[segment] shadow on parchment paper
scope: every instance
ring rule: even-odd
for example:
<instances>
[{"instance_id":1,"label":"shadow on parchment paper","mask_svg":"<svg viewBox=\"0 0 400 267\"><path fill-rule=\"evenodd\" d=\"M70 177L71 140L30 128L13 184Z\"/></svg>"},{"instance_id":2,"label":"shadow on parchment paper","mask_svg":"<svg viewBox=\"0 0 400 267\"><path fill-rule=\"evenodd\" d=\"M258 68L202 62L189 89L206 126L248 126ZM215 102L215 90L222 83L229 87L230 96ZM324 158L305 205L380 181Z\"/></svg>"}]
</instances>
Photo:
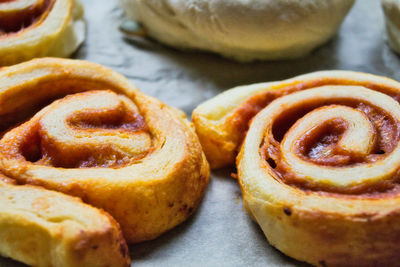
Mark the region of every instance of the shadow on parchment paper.
<instances>
[{"instance_id":1,"label":"shadow on parchment paper","mask_svg":"<svg viewBox=\"0 0 400 267\"><path fill-rule=\"evenodd\" d=\"M0 267L27 267L29 266L22 263L6 258L0 257Z\"/></svg>"},{"instance_id":2,"label":"shadow on parchment paper","mask_svg":"<svg viewBox=\"0 0 400 267\"><path fill-rule=\"evenodd\" d=\"M256 222L252 221L249 217L250 222L251 220L252 227L251 227L253 232L257 232L257 236L258 238L257 242L265 242L266 246L269 246L268 250L269 249L270 249L274 250L276 255L279 255L283 260L289 264L293 264L294 266L301 267L309 267L313 266L309 264L304 262L299 261L287 256L270 244L268 240L265 236L263 231L261 229Z\"/></svg>"},{"instance_id":3,"label":"shadow on parchment paper","mask_svg":"<svg viewBox=\"0 0 400 267\"><path fill-rule=\"evenodd\" d=\"M214 171L207 188L205 194L198 207L196 211L185 221L179 225L163 234L159 237L154 240L144 242L132 245L129 246L130 252L131 257L133 262L143 259L148 259L151 255L164 248L170 246L171 243L180 238L190 229L195 222L197 217L207 208L205 204L210 196L213 185L212 179L221 179L226 182L235 184L236 182L234 179L230 178L230 174L235 171L234 168L225 168ZM240 190L238 186L238 191L240 194Z\"/></svg>"},{"instance_id":4,"label":"shadow on parchment paper","mask_svg":"<svg viewBox=\"0 0 400 267\"><path fill-rule=\"evenodd\" d=\"M384 67L385 65L385 70L388 75L387 76L398 81L400 81L400 55L397 54L391 49L387 43L386 43L383 48L380 54Z\"/></svg>"},{"instance_id":5,"label":"shadow on parchment paper","mask_svg":"<svg viewBox=\"0 0 400 267\"><path fill-rule=\"evenodd\" d=\"M183 51L161 44L154 40L138 38L125 38L124 41L139 49L150 51L159 57L176 65L180 65L181 68L193 73L197 76L201 75L214 84L218 88L224 90L239 85L278 80L286 79L295 76L313 71L339 68L338 53L341 42L341 35L335 35L334 38L315 50L310 54L301 58L292 60L270 61L259 61L247 63L240 63L212 53L187 50Z\"/></svg>"},{"instance_id":6,"label":"shadow on parchment paper","mask_svg":"<svg viewBox=\"0 0 400 267\"><path fill-rule=\"evenodd\" d=\"M274 250L276 255L285 260L283 261L289 264L292 264L297 267L309 267L313 266L304 262L301 262L290 257L285 255L285 254L280 251L270 244L268 240L265 236L262 230L256 222L252 221L249 216L250 223L248 224L251 225L251 229L254 233L258 233L253 236L256 236L257 240L256 242L264 242L266 247L268 246L269 247L265 249Z\"/></svg>"},{"instance_id":7,"label":"shadow on parchment paper","mask_svg":"<svg viewBox=\"0 0 400 267\"><path fill-rule=\"evenodd\" d=\"M166 61L170 61L172 65L180 66L187 72L194 74L189 77L203 77L222 91L235 86L260 82L281 80L302 74L320 70L332 70L336 69L362 71L391 77L400 80L400 72L394 67L399 61L398 56L387 56L387 46L384 40L385 32L383 15L379 1L367 0L363 1L357 1L339 29L338 33L329 41L305 57L293 60L245 63L239 63L211 53L188 51L183 52L179 50L162 45L155 41L141 38L130 40L125 37L125 43L139 49L148 51ZM377 12L369 12L374 9Z\"/></svg>"},{"instance_id":8,"label":"shadow on parchment paper","mask_svg":"<svg viewBox=\"0 0 400 267\"><path fill-rule=\"evenodd\" d=\"M246 226L248 226L250 232L253 233L252 236L254 243L262 245L265 251L275 251L274 256L283 260L281 261L288 264L292 264L294 266L303 267L307 267L312 266L306 263L298 261L292 258L287 256L277 249L271 245L265 236L262 230L256 222L251 219L251 218L244 209L246 216ZM237 190L234 192L236 200L242 202L242 196L241 191L236 179L232 178L231 175L233 173L237 173L237 169L228 167L220 169L216 170L213 170L213 179L220 179L225 181L223 182L231 182L237 184ZM244 254L243 257L247 257Z\"/></svg>"},{"instance_id":9,"label":"shadow on parchment paper","mask_svg":"<svg viewBox=\"0 0 400 267\"><path fill-rule=\"evenodd\" d=\"M129 245L130 254L133 264L136 261L145 260L151 258L151 254L155 253L156 251L161 250L172 243L181 236L185 233L185 231L189 229L194 222L200 209L202 209L202 204L201 202L198 208L193 215L192 215L185 221L179 225L163 234L159 237L154 240L147 241L137 244Z\"/></svg>"},{"instance_id":10,"label":"shadow on parchment paper","mask_svg":"<svg viewBox=\"0 0 400 267\"><path fill-rule=\"evenodd\" d=\"M171 246L169 245L183 236L185 232L189 230L191 226L195 223L196 219L204 208L207 196L209 193L210 182L203 197L203 198L194 212L187 220L153 240L143 242L135 244L129 246L130 255L133 263L136 261L145 260L151 258L151 254L155 253L165 247Z\"/></svg>"},{"instance_id":11,"label":"shadow on parchment paper","mask_svg":"<svg viewBox=\"0 0 400 267\"><path fill-rule=\"evenodd\" d=\"M222 199L215 198L215 192L221 188L221 184L217 185L217 183L222 183L223 187L227 187L227 191L232 193L231 199L237 202L234 206L239 209L242 207L242 202L240 190L236 180L230 177L230 174L236 171L232 168L225 168L214 171L213 172L209 187L203 200L196 212L186 221L154 240L141 243L129 246L133 264L145 262L152 257L159 258L167 257L169 253L176 253L177 249L181 249L181 251L190 250L195 248L180 247L171 249L171 245L171 244L182 243L182 239L191 238L199 233L205 233L201 231L194 231L197 223L210 222L204 219L210 211L210 202L218 201ZM281 266L295 266L306 267L310 265L297 261L285 255L270 245L257 223L253 222L243 208L243 215L242 226L247 228L244 232L246 232L251 236L254 244L259 244L259 253L265 254L265 257L273 258L277 262L285 264ZM239 248L232 252L240 254L243 259L248 257L246 248ZM167 254L161 254L166 248L170 248ZM201 262L196 262L193 266L201 266ZM227 229L228 233L235 229ZM233 190L230 190L231 187L237 187ZM215 241L211 236L211 242ZM184 243L190 243L187 239ZM242 216L240 211L237 215ZM199 239L208 238L204 236ZM236 215L233 219L238 219ZM199 249L203 248L200 244ZM216 210L220 212L221 208ZM217 253L215 255L221 255Z\"/></svg>"}]
</instances>

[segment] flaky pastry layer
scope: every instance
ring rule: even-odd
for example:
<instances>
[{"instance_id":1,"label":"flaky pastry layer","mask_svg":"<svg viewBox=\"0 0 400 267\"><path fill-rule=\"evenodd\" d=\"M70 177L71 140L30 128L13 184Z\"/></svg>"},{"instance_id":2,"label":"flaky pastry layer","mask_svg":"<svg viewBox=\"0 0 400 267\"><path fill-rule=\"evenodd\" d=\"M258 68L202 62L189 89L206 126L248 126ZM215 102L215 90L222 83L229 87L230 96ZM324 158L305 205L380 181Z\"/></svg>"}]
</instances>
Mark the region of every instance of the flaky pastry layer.
<instances>
[{"instance_id":1,"label":"flaky pastry layer","mask_svg":"<svg viewBox=\"0 0 400 267\"><path fill-rule=\"evenodd\" d=\"M399 261L400 209L400 83L386 78L363 73L344 71L323 71L300 76L287 80L239 87L229 90L202 104L193 113L193 120L201 142L212 167L216 168L233 164L238 150L240 152L236 159L239 182L245 206L251 217L259 224L270 243L288 256L319 266L397 266Z\"/></svg>"},{"instance_id":2,"label":"flaky pastry layer","mask_svg":"<svg viewBox=\"0 0 400 267\"><path fill-rule=\"evenodd\" d=\"M85 36L85 25L83 8L79 0L13 0L0 2L0 66L16 64L25 61L38 57L52 56L57 57L68 57L75 51L84 40Z\"/></svg>"},{"instance_id":3,"label":"flaky pastry layer","mask_svg":"<svg viewBox=\"0 0 400 267\"><path fill-rule=\"evenodd\" d=\"M32 266L63 266L67 267L78 266L129 266L130 262L128 248L118 224L112 217L105 212L83 203L80 199L34 186L24 185L13 185L0 180L0 255L9 257Z\"/></svg>"},{"instance_id":4,"label":"flaky pastry layer","mask_svg":"<svg viewBox=\"0 0 400 267\"><path fill-rule=\"evenodd\" d=\"M248 129L249 123L254 116L261 110L273 101L278 98L295 92L318 87L331 85L338 86L361 86L391 95L395 95L400 89L399 83L387 78L364 73L348 71L321 71L295 77L287 80L249 85L245 86L240 86L227 91L199 105L193 112L192 119L203 148L212 169L233 165L241 144Z\"/></svg>"},{"instance_id":5,"label":"flaky pastry layer","mask_svg":"<svg viewBox=\"0 0 400 267\"><path fill-rule=\"evenodd\" d=\"M153 98L143 94L124 77L104 67L84 61L43 58L2 69L0 73L0 112L2 135L0 142L0 171L23 184L33 184L79 197L85 202L109 212L120 224L125 237L129 243L153 239L180 223L195 211L205 190L209 177L209 167L193 129L183 112L168 106Z\"/></svg>"}]
</instances>

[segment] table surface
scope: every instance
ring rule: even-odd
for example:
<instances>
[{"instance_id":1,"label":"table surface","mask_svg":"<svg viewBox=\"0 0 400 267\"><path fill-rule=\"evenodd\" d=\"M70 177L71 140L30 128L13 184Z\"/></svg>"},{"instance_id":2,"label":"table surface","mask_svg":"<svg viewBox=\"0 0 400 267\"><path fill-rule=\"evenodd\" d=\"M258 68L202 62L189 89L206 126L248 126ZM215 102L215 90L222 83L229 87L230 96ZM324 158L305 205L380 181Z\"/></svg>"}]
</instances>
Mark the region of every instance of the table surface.
<instances>
[{"instance_id":1,"label":"table surface","mask_svg":"<svg viewBox=\"0 0 400 267\"><path fill-rule=\"evenodd\" d=\"M400 57L393 53L385 42L384 17L377 0L359 0L348 15L338 33L333 39L307 57L290 61L261 62L242 64L211 54L199 52L182 52L145 39L128 39L118 30L123 18L123 12L117 1L101 0L83 0L87 22L87 34L85 43L73 57L84 59L105 65L126 76L145 93L154 96L168 104L182 109L190 116L193 109L200 103L234 86L259 82L279 80L314 71L336 69L362 71L386 76L400 81ZM212 172L209 186L203 201L195 214L184 223L153 241L130 246L132 262L137 266L308 266L287 257L269 245L258 225L252 221L246 213L242 204L240 190L236 181L230 177L231 169L225 169ZM0 257L0 266L22 266L24 265Z\"/></svg>"}]
</instances>

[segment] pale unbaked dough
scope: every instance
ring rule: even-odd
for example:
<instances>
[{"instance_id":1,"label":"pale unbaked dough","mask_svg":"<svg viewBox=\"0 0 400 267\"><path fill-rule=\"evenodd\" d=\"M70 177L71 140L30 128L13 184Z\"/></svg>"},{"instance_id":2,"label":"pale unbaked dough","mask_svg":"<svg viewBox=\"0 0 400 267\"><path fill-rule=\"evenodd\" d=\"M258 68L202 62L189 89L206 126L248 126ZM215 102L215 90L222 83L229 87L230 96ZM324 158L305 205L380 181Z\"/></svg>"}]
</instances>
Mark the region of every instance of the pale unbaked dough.
<instances>
[{"instance_id":1,"label":"pale unbaked dough","mask_svg":"<svg viewBox=\"0 0 400 267\"><path fill-rule=\"evenodd\" d=\"M400 0L382 0L382 6L386 19L386 29L388 38L388 42L392 49L398 53L400 54Z\"/></svg>"},{"instance_id":2,"label":"pale unbaked dough","mask_svg":"<svg viewBox=\"0 0 400 267\"><path fill-rule=\"evenodd\" d=\"M201 0L120 0L128 17L143 24L150 36L169 45L177 47L212 51L240 61L286 59L299 57L305 55L328 40L334 35L348 11L352 6L355 0Z\"/></svg>"}]
</instances>

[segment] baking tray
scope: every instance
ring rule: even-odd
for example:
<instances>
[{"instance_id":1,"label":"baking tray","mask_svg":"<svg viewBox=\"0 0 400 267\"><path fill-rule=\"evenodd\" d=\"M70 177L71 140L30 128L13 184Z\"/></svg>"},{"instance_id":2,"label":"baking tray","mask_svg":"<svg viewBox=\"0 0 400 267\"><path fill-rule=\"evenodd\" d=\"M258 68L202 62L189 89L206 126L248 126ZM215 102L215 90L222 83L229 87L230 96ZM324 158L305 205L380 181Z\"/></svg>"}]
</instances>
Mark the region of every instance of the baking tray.
<instances>
[{"instance_id":1,"label":"baking tray","mask_svg":"<svg viewBox=\"0 0 400 267\"><path fill-rule=\"evenodd\" d=\"M197 52L182 52L149 40L137 38L128 39L118 30L123 18L123 12L117 1L101 0L83 0L88 24L86 40L84 44L74 56L74 58L84 59L105 65L125 75L144 92L158 98L168 104L182 109L190 116L193 109L200 103L234 86L252 83L279 80L314 71L338 69L362 71L386 76L400 81L400 58L390 50L384 39L384 20L379 0L358 0L335 37L310 55L301 59L289 61L261 62L242 64L231 61L212 54ZM184 223L155 240L130 246L132 262L133 266L308 266L284 255L269 245L261 230L247 215L242 204L240 190L235 180L229 176L235 169L224 169L212 172L209 186L204 199L196 213ZM25 266L23 265L0 257L0 266Z\"/></svg>"}]
</instances>

